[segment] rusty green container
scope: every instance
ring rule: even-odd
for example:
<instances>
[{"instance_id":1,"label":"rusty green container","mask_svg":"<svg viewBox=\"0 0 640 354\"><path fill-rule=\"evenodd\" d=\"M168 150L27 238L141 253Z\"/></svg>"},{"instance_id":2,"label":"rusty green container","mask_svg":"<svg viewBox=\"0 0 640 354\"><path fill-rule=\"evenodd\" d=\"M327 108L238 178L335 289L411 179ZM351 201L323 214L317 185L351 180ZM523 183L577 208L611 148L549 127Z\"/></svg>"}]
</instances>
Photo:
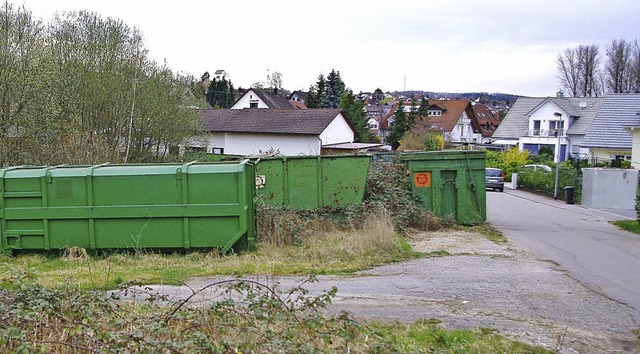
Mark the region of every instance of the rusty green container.
<instances>
[{"instance_id":1,"label":"rusty green container","mask_svg":"<svg viewBox=\"0 0 640 354\"><path fill-rule=\"evenodd\" d=\"M482 151L472 151L449 150L402 155L401 159L406 163L410 176L413 194L424 208L440 217L454 217L457 223L465 225L475 225L483 223L486 219L486 204L485 171L486 153Z\"/></svg>"},{"instance_id":2,"label":"rusty green container","mask_svg":"<svg viewBox=\"0 0 640 354\"><path fill-rule=\"evenodd\" d=\"M56 250L75 246L90 249L172 249L217 248L226 251L233 247L239 249L251 249L255 247L254 187L254 165L245 161L238 163L203 163L140 165L61 166L55 167L17 167L0 169L0 217L1 251L7 255L16 250Z\"/></svg>"},{"instance_id":3,"label":"rusty green container","mask_svg":"<svg viewBox=\"0 0 640 354\"><path fill-rule=\"evenodd\" d=\"M313 209L323 207L338 207L361 203L363 199L370 160L370 156L364 155L343 155L329 156L318 156L280 157L261 159L256 166L256 194L259 200L269 205L284 206L299 210Z\"/></svg>"}]
</instances>

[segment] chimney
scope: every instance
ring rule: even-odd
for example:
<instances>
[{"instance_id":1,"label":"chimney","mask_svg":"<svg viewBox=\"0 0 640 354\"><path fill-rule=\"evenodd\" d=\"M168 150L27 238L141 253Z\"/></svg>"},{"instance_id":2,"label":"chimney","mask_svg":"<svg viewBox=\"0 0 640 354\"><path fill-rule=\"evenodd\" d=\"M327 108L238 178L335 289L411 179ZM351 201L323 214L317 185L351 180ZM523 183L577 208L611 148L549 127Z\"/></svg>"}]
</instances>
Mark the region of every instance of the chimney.
<instances>
[{"instance_id":1,"label":"chimney","mask_svg":"<svg viewBox=\"0 0 640 354\"><path fill-rule=\"evenodd\" d=\"M557 91L556 96L558 98L564 98L564 95L562 91Z\"/></svg>"},{"instance_id":2,"label":"chimney","mask_svg":"<svg viewBox=\"0 0 640 354\"><path fill-rule=\"evenodd\" d=\"M275 86L273 90L274 94L276 94L277 96L278 92L278 88L276 87Z\"/></svg>"}]
</instances>

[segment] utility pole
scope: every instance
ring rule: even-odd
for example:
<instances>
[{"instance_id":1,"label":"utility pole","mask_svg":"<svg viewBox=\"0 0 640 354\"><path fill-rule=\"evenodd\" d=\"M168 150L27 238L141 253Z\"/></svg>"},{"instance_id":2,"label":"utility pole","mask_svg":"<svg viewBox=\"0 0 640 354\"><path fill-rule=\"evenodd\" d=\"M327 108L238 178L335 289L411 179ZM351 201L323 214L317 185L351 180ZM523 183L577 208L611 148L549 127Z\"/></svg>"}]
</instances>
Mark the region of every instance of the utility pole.
<instances>
[{"instance_id":1,"label":"utility pole","mask_svg":"<svg viewBox=\"0 0 640 354\"><path fill-rule=\"evenodd\" d=\"M555 176L554 195L554 199L557 200L558 198L558 194L559 172L560 159L561 141L561 131L559 127L562 122L562 114L556 111L553 115L559 119L556 124L557 147L556 148L556 163Z\"/></svg>"}]
</instances>

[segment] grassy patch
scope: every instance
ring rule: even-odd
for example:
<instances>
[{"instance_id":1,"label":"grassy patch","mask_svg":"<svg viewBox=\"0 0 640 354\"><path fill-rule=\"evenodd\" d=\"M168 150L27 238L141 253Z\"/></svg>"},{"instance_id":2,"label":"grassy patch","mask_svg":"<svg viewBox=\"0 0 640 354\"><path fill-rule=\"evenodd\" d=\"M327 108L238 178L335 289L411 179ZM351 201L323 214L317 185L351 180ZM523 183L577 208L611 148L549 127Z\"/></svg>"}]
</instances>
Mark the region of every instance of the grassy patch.
<instances>
[{"instance_id":1,"label":"grassy patch","mask_svg":"<svg viewBox=\"0 0 640 354\"><path fill-rule=\"evenodd\" d=\"M640 234L640 225L637 220L622 220L618 221L611 221L610 223L619 227L627 231L632 232L638 234Z\"/></svg>"},{"instance_id":2,"label":"grassy patch","mask_svg":"<svg viewBox=\"0 0 640 354\"><path fill-rule=\"evenodd\" d=\"M278 288L278 285L249 280L235 279L223 280L208 286L206 291L213 291L217 294L215 302L202 303L198 298L199 290L195 289L191 299L177 300L152 293L145 301L133 301L123 297L135 290L128 289L126 293L116 293L109 297L104 292L79 290L75 285L49 290L33 282L28 273L14 271L10 277L1 279L4 286L0 300L0 316L3 320L0 330L0 340L6 352L47 352L66 353L85 352L236 353L240 352L253 353L316 353L355 352L391 353L400 352L502 353L547 353L542 349L507 340L486 327L473 330L447 330L438 325L438 320L422 320L410 325L374 322L362 324L352 319L349 314L325 315L324 311L337 292L335 288L312 297L303 287L304 283L288 290ZM139 294L150 294L150 289L142 289ZM199 306L188 306L194 300Z\"/></svg>"},{"instance_id":3,"label":"grassy patch","mask_svg":"<svg viewBox=\"0 0 640 354\"><path fill-rule=\"evenodd\" d=\"M479 328L471 330L447 330L436 324L432 320L421 320L409 325L397 324L372 324L372 328L383 337L388 338L400 352L411 353L423 352L434 353L553 353L545 349L518 342L511 341L497 334L494 329L484 328Z\"/></svg>"},{"instance_id":4,"label":"grassy patch","mask_svg":"<svg viewBox=\"0 0 640 354\"><path fill-rule=\"evenodd\" d=\"M220 275L237 275L260 274L282 275L305 274L346 274L388 263L417 258L422 255L413 251L404 238L396 233L390 217L384 214L376 214L362 222L360 227L341 230L332 228L322 231L310 227L305 235L290 243L288 234L258 242L257 252L222 255L215 252L199 252L172 254L165 254L142 251L134 254L89 255L76 250L63 255L24 254L13 257L0 257L0 278L14 271L30 271L36 278L38 283L47 287L59 287L69 280L84 289L115 289L120 283L153 284L180 284L190 277Z\"/></svg>"},{"instance_id":5,"label":"grassy patch","mask_svg":"<svg viewBox=\"0 0 640 354\"><path fill-rule=\"evenodd\" d=\"M484 223L479 225L473 226L455 226L455 229L470 232L480 233L482 235L488 240L497 244L504 244L508 243L508 239L500 232L489 224L488 223Z\"/></svg>"}]
</instances>

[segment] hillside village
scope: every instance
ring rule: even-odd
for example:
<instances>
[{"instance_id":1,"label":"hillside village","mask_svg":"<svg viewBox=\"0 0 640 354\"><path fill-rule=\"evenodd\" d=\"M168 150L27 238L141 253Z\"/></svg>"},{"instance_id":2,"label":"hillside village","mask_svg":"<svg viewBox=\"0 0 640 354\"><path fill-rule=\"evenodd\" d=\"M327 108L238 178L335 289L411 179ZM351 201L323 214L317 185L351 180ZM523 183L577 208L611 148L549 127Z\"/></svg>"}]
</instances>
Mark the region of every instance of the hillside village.
<instances>
[{"instance_id":1,"label":"hillside village","mask_svg":"<svg viewBox=\"0 0 640 354\"><path fill-rule=\"evenodd\" d=\"M619 164L632 159L632 146L640 124L640 94L611 94L601 97L565 97L561 91L552 97L521 97L505 94L469 93L456 94L419 91L387 92L377 89L372 92L361 92L354 96L361 108L362 117L355 117L337 107L320 109L307 107L308 92L300 90L291 92L280 88L258 87L234 90L233 103L229 108L211 107L203 110L205 135L190 140L185 149L217 154L248 155L272 154L291 155L311 155L391 150L438 150L446 148L467 149L481 148L502 151L515 147L537 154L540 149L547 148L555 154L556 149L561 150L555 160L585 160L592 164L603 163ZM392 130L399 114L409 122L393 145ZM213 79L202 83L227 81L229 75L223 70L217 70ZM368 134L366 138L359 136L356 119L362 119ZM429 138L435 143L429 145Z\"/></svg>"},{"instance_id":2,"label":"hillside village","mask_svg":"<svg viewBox=\"0 0 640 354\"><path fill-rule=\"evenodd\" d=\"M203 115L207 136L191 140L186 149L216 154L231 154L250 155L268 152L277 152L286 155L364 152L371 149L382 150L392 150L389 138L395 118L400 108L412 121L410 131L420 137L433 133L441 136L447 147L470 148L492 144L491 138L516 96L510 95L500 95L501 101L496 100L494 95L484 94L474 94L475 99L466 98L464 94L457 95L422 92L383 92L379 89L373 92L362 92L355 95L362 108L362 117L370 134L366 139L359 138L351 116L338 108L316 114L317 110L306 106L307 92L300 90L291 92L276 88L255 88L234 90L234 103L228 108L213 107L209 104ZM211 80L207 74L202 82L206 92L209 84L227 80L227 72L218 69ZM402 149L423 149L427 147L410 145L407 140L404 146L397 146Z\"/></svg>"}]
</instances>

